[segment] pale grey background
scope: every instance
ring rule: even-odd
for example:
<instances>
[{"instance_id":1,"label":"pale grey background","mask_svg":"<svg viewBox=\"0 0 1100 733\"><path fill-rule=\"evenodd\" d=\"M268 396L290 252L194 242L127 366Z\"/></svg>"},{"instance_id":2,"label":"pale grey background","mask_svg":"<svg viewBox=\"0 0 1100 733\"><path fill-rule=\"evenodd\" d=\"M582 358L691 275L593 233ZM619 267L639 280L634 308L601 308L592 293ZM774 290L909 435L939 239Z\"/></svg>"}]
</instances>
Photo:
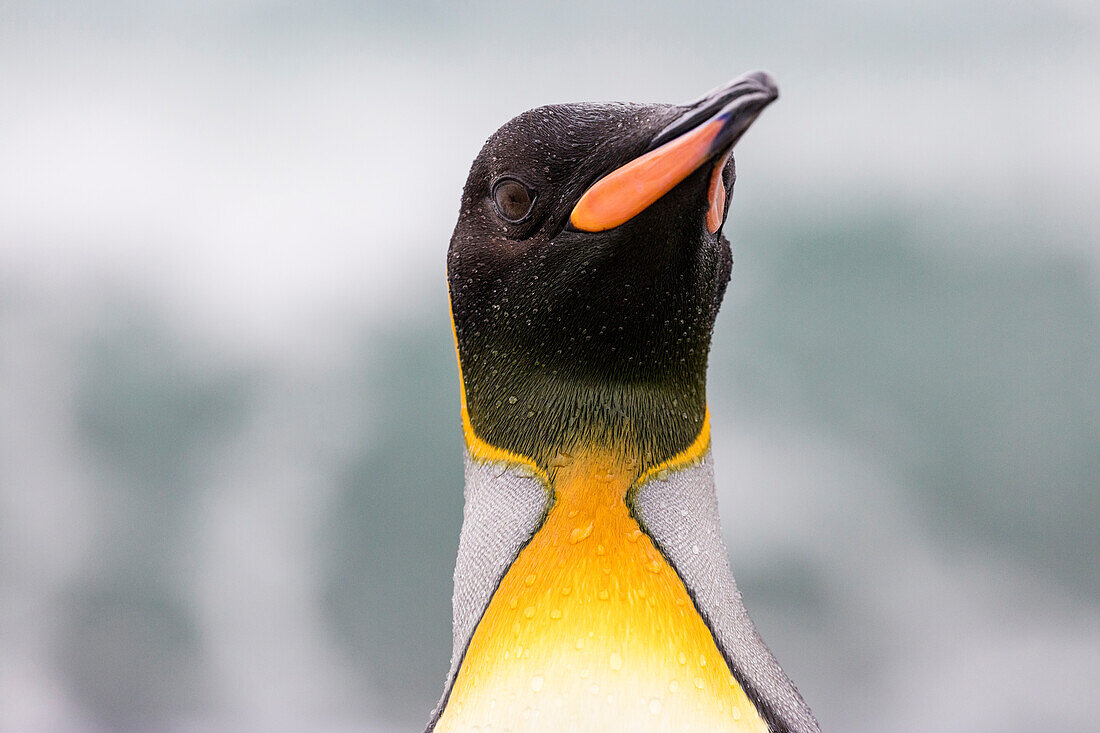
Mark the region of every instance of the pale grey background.
<instances>
[{"instance_id":1,"label":"pale grey background","mask_svg":"<svg viewBox=\"0 0 1100 733\"><path fill-rule=\"evenodd\" d=\"M710 381L717 480L732 563L760 629L830 732L1093 731L1100 713L1100 209L1100 5L1091 0L1032 3L994 1L502 4L137 0L130 2L0 2L0 731L413 731L427 719L448 662L450 579L460 525L462 468L456 376L444 290L444 253L468 166L486 136L510 116L539 103L580 100L682 101L754 67L775 74L783 94L738 146L739 180L726 230L735 247L734 278L716 334Z\"/></svg>"}]
</instances>

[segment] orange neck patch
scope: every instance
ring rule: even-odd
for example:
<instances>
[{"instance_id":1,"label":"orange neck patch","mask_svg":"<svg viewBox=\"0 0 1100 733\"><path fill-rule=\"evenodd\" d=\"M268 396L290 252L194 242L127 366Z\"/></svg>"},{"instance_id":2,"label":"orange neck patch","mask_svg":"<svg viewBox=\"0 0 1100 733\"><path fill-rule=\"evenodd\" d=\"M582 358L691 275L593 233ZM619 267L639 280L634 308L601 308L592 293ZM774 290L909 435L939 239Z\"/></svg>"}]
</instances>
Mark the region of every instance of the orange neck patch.
<instances>
[{"instance_id":1,"label":"orange neck patch","mask_svg":"<svg viewBox=\"0 0 1100 733\"><path fill-rule=\"evenodd\" d=\"M555 500L545 522L503 577L472 638L436 731L501 730L651 730L768 731L766 726L732 674L679 577L632 517L626 503L627 490L640 478L631 462L604 455L559 456L548 476Z\"/></svg>"}]
</instances>

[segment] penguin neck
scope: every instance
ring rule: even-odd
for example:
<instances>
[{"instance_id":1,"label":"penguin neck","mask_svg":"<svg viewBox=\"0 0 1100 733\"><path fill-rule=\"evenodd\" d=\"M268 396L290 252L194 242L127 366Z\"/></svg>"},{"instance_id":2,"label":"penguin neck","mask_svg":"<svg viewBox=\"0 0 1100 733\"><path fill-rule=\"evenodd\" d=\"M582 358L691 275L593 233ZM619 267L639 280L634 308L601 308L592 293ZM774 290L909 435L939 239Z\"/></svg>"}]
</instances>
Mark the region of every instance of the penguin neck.
<instances>
[{"instance_id":1,"label":"penguin neck","mask_svg":"<svg viewBox=\"0 0 1100 733\"><path fill-rule=\"evenodd\" d=\"M636 457L597 448L589 448L572 453L560 452L550 462L550 471L548 475L555 510L566 515L571 519L583 514L590 523L570 533L570 541L581 541L592 531L592 523L606 515L617 513L626 508L628 491L642 474L641 463Z\"/></svg>"},{"instance_id":2,"label":"penguin neck","mask_svg":"<svg viewBox=\"0 0 1100 733\"><path fill-rule=\"evenodd\" d=\"M574 501L578 495L576 486L586 486L584 496L610 502L609 506L629 506L632 499L631 492L653 478L663 478L670 472L684 469L705 459L710 447L710 410L703 404L699 424L691 440L674 453L655 455L641 451L638 444L624 439L622 432L615 436L618 440L592 440L590 435L579 431L568 441L563 439L536 453L540 460L534 460L529 455L486 441L475 427L471 419L465 389L463 389L461 411L464 436L469 456L477 462L498 462L515 465L540 477L548 489L552 503Z\"/></svg>"},{"instance_id":3,"label":"penguin neck","mask_svg":"<svg viewBox=\"0 0 1100 733\"><path fill-rule=\"evenodd\" d=\"M705 360L662 372L658 378L644 378L634 375L616 377L576 365L531 363L527 358L499 356L495 368L475 360L470 368L463 362L463 401L466 421L471 432L485 442L536 466L545 475L550 476L568 456L586 455L586 467L615 465L620 474L633 472L635 479L646 471L668 461L688 448L702 431L706 420Z\"/></svg>"}]
</instances>

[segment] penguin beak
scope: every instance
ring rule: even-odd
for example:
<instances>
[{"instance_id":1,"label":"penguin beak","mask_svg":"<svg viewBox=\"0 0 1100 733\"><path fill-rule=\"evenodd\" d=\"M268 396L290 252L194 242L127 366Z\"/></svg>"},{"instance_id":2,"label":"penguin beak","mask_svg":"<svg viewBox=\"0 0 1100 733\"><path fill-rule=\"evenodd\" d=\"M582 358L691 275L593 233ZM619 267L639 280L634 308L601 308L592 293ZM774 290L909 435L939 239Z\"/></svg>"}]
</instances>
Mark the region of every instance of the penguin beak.
<instances>
[{"instance_id":1,"label":"penguin beak","mask_svg":"<svg viewBox=\"0 0 1100 733\"><path fill-rule=\"evenodd\" d=\"M722 224L726 195L721 174L735 144L766 106L778 97L778 89L773 79L766 72L752 72L710 92L694 102L682 106L683 112L656 135L645 153L604 176L585 191L571 213L570 222L576 229L588 232L606 231L625 223L654 203L709 160L717 158L711 177L708 192L709 205L706 224L711 233L715 233Z\"/></svg>"}]
</instances>

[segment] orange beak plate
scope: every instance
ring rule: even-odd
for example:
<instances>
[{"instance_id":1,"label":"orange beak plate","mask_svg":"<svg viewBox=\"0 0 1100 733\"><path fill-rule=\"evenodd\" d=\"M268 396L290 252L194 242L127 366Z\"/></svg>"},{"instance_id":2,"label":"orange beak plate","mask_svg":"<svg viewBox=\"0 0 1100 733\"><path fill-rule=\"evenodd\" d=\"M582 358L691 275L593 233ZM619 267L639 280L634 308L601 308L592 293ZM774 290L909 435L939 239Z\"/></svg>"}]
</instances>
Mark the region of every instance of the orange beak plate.
<instances>
[{"instance_id":1,"label":"orange beak plate","mask_svg":"<svg viewBox=\"0 0 1100 733\"><path fill-rule=\"evenodd\" d=\"M707 161L724 152L717 160L709 181L706 226L712 234L720 228L724 214L726 191L720 175L734 144L764 108L778 96L775 84L767 74L755 71L715 91L688 107L685 113L657 136L658 141L674 129L676 136L609 173L588 188L575 205L570 218L571 225L580 231L597 232L612 229L632 219L670 191ZM678 130L685 125L691 125L685 132ZM700 116L704 121L695 124Z\"/></svg>"}]
</instances>

